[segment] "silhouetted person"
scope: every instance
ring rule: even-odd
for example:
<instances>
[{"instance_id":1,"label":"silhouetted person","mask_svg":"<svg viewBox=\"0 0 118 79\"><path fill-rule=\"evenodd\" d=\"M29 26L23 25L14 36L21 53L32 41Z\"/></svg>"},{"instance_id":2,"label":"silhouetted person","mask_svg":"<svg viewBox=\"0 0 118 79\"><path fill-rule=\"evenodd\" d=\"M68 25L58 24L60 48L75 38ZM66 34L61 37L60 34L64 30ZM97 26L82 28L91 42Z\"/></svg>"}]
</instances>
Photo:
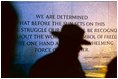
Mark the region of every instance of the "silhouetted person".
<instances>
[{"instance_id":1,"label":"silhouetted person","mask_svg":"<svg viewBox=\"0 0 118 79\"><path fill-rule=\"evenodd\" d=\"M18 17L17 13L12 5L12 2L8 1L2 1L1 4L1 30L2 28L1 33L1 46L2 44L1 48L2 52L1 50L1 76L2 78L15 77L23 77L24 73L23 75L22 69L20 69L20 67L15 65L13 61L14 61L15 55L15 49L16 41L17 29Z\"/></svg>"},{"instance_id":2,"label":"silhouetted person","mask_svg":"<svg viewBox=\"0 0 118 79\"><path fill-rule=\"evenodd\" d=\"M1 67L2 75L0 76L5 77L10 77L11 73L10 72L11 65L13 60L14 54L14 50L16 38L15 35L16 37L16 30L17 20L18 22L16 15L16 13L10 2L6 1L2 1L1 4L2 5L1 8L1 19L2 17L1 22L2 26L1 24L2 30L1 29L2 35L2 42L1 40L2 46L2 50L1 54L2 53L1 55L2 59Z\"/></svg>"},{"instance_id":3,"label":"silhouetted person","mask_svg":"<svg viewBox=\"0 0 118 79\"><path fill-rule=\"evenodd\" d=\"M117 78L117 57L115 57L108 65L108 70L106 76L106 78Z\"/></svg>"},{"instance_id":4,"label":"silhouetted person","mask_svg":"<svg viewBox=\"0 0 118 79\"><path fill-rule=\"evenodd\" d=\"M82 48L81 45L83 44L87 45L91 45L89 44L91 43L83 39L84 34L84 30L82 30L79 26L72 24L67 24L62 27L62 31L60 32L52 32L52 34L59 38L59 45L58 47L53 53L46 56L41 59L38 60L33 66L30 72L30 77L57 77L55 78L60 77L85 77L85 73L82 70L82 68L80 62L78 60L78 52L83 49Z\"/></svg>"}]
</instances>

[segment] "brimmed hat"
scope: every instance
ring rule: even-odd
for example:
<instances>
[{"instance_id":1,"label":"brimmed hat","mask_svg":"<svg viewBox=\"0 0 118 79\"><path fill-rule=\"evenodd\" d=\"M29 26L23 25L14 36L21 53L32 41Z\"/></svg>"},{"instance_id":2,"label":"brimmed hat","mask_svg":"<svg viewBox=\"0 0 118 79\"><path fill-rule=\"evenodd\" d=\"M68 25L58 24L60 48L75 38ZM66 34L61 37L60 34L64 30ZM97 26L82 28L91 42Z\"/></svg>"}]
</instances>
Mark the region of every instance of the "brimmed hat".
<instances>
[{"instance_id":1,"label":"brimmed hat","mask_svg":"<svg viewBox=\"0 0 118 79\"><path fill-rule=\"evenodd\" d=\"M82 44L88 45L92 44L88 41L83 39L84 34L84 30L82 29L78 26L74 24L67 24L62 27L62 31L60 32L51 32L53 35L59 38L68 39L74 41L80 42Z\"/></svg>"}]
</instances>

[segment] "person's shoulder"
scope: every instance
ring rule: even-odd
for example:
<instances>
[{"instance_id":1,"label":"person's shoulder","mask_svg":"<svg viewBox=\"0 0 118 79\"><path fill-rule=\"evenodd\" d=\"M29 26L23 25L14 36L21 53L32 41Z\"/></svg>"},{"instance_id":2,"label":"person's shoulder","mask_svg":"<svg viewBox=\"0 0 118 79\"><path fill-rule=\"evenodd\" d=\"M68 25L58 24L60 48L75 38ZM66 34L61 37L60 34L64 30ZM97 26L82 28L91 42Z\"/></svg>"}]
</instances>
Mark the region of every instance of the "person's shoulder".
<instances>
[{"instance_id":1,"label":"person's shoulder","mask_svg":"<svg viewBox=\"0 0 118 79\"><path fill-rule=\"evenodd\" d=\"M117 57L113 59L112 60L108 65L109 68L116 67L117 65Z\"/></svg>"},{"instance_id":2,"label":"person's shoulder","mask_svg":"<svg viewBox=\"0 0 118 79\"><path fill-rule=\"evenodd\" d=\"M46 62L44 63L48 62L52 61L52 60L55 56L54 57L54 53L50 53L52 54L48 54L37 60L36 63L43 63Z\"/></svg>"}]
</instances>

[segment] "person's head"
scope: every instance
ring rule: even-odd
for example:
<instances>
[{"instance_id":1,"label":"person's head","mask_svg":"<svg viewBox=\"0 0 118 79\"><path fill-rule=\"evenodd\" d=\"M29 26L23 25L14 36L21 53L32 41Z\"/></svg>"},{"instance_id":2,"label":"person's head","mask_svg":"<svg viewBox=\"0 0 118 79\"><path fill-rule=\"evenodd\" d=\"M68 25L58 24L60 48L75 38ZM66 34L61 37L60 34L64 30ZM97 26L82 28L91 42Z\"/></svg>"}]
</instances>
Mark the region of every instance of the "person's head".
<instances>
[{"instance_id":1,"label":"person's head","mask_svg":"<svg viewBox=\"0 0 118 79\"><path fill-rule=\"evenodd\" d=\"M72 24L65 24L67 25L63 25L61 32L52 32L53 35L59 38L59 46L69 47L68 48L70 47L72 49L80 49L81 50L82 49L81 45L90 45L90 42L87 41L83 39L84 33L85 33L83 29L81 29L78 25Z\"/></svg>"}]
</instances>

